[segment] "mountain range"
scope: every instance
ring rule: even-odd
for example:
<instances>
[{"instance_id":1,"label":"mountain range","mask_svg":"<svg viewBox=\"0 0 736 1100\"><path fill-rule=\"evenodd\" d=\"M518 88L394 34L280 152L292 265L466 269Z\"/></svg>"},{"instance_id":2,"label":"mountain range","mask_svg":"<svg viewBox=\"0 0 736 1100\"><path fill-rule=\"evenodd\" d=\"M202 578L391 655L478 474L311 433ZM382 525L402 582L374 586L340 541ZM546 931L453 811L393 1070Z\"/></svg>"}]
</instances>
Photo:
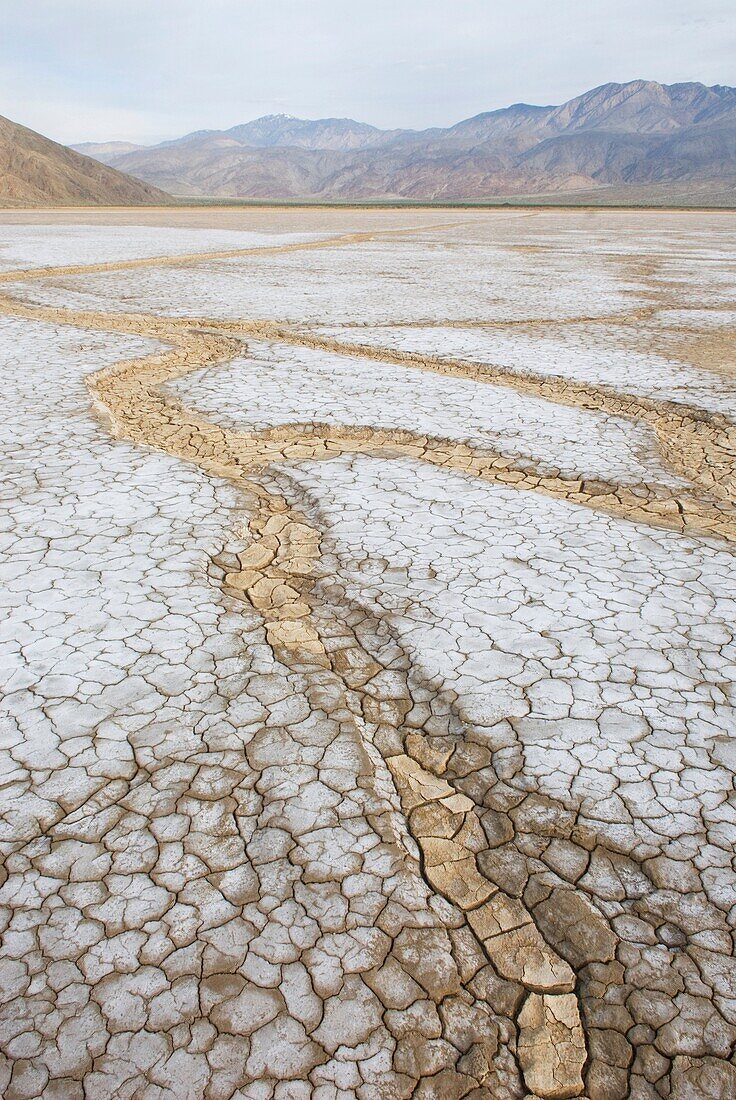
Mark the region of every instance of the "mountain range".
<instances>
[{"instance_id":1,"label":"mountain range","mask_svg":"<svg viewBox=\"0 0 736 1100\"><path fill-rule=\"evenodd\" d=\"M78 145L73 148L160 189L185 197L338 200L398 199L456 201L519 196L633 196L716 193L736 198L736 88L688 83L668 85L638 79L624 84L607 83L558 106L537 106L521 103L475 116L449 127L423 130L386 130L345 118L306 120L275 114L224 130L203 130L147 148L116 142Z\"/></svg>"},{"instance_id":2,"label":"mountain range","mask_svg":"<svg viewBox=\"0 0 736 1100\"><path fill-rule=\"evenodd\" d=\"M9 206L46 205L132 205L170 202L170 197L151 185L126 175L0 116L0 205Z\"/></svg>"}]
</instances>

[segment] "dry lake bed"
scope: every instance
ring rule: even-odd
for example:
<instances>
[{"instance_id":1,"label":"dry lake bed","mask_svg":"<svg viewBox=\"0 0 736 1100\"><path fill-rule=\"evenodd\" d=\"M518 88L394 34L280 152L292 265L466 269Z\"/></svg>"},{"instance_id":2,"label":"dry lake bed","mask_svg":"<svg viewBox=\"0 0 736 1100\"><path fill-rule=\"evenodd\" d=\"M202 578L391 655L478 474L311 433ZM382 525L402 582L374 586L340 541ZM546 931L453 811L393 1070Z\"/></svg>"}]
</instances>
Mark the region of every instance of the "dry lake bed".
<instances>
[{"instance_id":1,"label":"dry lake bed","mask_svg":"<svg viewBox=\"0 0 736 1100\"><path fill-rule=\"evenodd\" d=\"M732 1100L736 1094L734 683L736 679L736 215L716 212L176 209L159 211L4 212L0 229L0 354L3 406L1 818L0 1091L9 1100L461 1100L564 1100Z\"/></svg>"}]
</instances>

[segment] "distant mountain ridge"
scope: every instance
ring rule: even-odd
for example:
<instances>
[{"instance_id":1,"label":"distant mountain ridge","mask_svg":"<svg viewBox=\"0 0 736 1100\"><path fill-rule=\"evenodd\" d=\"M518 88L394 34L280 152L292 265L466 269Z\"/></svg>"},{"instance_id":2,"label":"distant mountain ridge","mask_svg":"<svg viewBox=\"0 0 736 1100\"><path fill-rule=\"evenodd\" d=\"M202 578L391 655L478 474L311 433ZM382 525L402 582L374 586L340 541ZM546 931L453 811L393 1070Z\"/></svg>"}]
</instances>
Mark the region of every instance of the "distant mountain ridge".
<instances>
[{"instance_id":1,"label":"distant mountain ridge","mask_svg":"<svg viewBox=\"0 0 736 1100\"><path fill-rule=\"evenodd\" d=\"M0 116L0 205L122 205L157 204L171 201L170 197L151 185L63 146L29 129Z\"/></svg>"},{"instance_id":2,"label":"distant mountain ridge","mask_svg":"<svg viewBox=\"0 0 736 1100\"><path fill-rule=\"evenodd\" d=\"M71 146L73 150L87 156L94 154L95 159L101 160L107 156L113 157L117 155L140 150L147 147L144 145L123 141L110 141L101 143L87 142Z\"/></svg>"},{"instance_id":3,"label":"distant mountain ridge","mask_svg":"<svg viewBox=\"0 0 736 1100\"><path fill-rule=\"evenodd\" d=\"M736 181L736 88L688 83L666 85L640 79L623 84L607 83L561 105L539 106L521 103L477 115L447 128L387 131L345 118L309 120L274 114L222 131L205 129L153 147L119 151L112 144L77 146L107 164L178 195L280 199L386 199L471 200L503 195L567 193L633 187L697 185L702 188L733 188Z\"/></svg>"}]
</instances>

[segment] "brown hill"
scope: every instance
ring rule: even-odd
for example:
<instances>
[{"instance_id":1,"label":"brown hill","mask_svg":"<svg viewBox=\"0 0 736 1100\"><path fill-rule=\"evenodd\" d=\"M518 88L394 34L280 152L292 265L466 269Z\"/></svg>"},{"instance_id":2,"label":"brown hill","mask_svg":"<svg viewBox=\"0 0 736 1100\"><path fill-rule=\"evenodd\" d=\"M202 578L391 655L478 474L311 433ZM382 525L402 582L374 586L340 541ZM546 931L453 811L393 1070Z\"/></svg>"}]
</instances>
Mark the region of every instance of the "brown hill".
<instances>
[{"instance_id":1,"label":"brown hill","mask_svg":"<svg viewBox=\"0 0 736 1100\"><path fill-rule=\"evenodd\" d=\"M478 115L446 129L386 131L347 119L298 120L285 115L269 116L225 131L205 130L156 146L123 153L105 152L101 160L179 195L250 198L348 200L397 198L462 201L502 196L612 191L625 199L625 188L637 188L637 201L643 201L642 189L651 188L653 195L733 191L736 180L736 88L689 83L665 85L639 79L625 84L605 84L559 106L518 105Z\"/></svg>"},{"instance_id":2,"label":"brown hill","mask_svg":"<svg viewBox=\"0 0 736 1100\"><path fill-rule=\"evenodd\" d=\"M167 203L171 198L153 185L127 176L121 171L104 165L0 116L0 206L53 205L134 205Z\"/></svg>"}]
</instances>

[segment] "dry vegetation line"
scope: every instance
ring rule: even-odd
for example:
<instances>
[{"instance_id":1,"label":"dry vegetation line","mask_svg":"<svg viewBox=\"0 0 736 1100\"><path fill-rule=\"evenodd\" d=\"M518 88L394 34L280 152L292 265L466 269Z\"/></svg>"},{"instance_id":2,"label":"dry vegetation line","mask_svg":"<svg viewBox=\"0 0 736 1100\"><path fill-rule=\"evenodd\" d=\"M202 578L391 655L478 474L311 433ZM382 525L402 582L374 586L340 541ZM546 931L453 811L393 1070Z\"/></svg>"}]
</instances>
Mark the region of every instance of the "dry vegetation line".
<instances>
[{"instance_id":1,"label":"dry vegetation line","mask_svg":"<svg viewBox=\"0 0 736 1100\"><path fill-rule=\"evenodd\" d=\"M208 475L229 479L249 498L251 543L225 578L226 591L256 608L264 618L269 643L282 661L299 671L320 670L335 675L345 703L343 714L352 712L361 734L370 718L365 706L356 710L351 701L379 666L357 643L351 653L333 647L317 628L309 593L320 555L320 533L279 495L268 491L253 475L273 462L325 458L346 454L407 457L521 489L531 490L629 519L734 540L736 527L729 500L731 425L693 410L623 396L603 387L588 388L559 379L517 374L493 367L344 344L267 322L224 323L35 306L0 296L0 311L16 317L134 335L159 341L171 348L100 370L87 380L96 409L107 419L114 435L197 464ZM161 384L193 370L225 363L240 354L247 335L499 384L555 401L643 420L653 427L672 467L689 478L698 491L677 494L648 486L622 488L614 484L542 476L492 451L405 431L295 424L252 432L231 431L193 413L163 389ZM517 981L524 993L516 1014L520 1033L517 1058L531 1090L548 1096L546 1078L539 1076L539 1043L551 1045L544 1056L565 1096L580 1094L587 1054L573 970L545 941L526 907L480 871L474 853L482 848L481 826L473 801L449 781L442 761L433 759L417 730L403 738L403 751L387 757L410 831L422 855L420 870L431 887L461 910L472 933L503 977ZM45 275L116 269L171 261L156 260L47 271ZM703 464L716 473L704 478ZM183 264L207 257L179 258ZM322 247L321 243L280 248ZM339 240L367 239L367 233ZM40 278L36 271L21 278Z\"/></svg>"}]
</instances>

